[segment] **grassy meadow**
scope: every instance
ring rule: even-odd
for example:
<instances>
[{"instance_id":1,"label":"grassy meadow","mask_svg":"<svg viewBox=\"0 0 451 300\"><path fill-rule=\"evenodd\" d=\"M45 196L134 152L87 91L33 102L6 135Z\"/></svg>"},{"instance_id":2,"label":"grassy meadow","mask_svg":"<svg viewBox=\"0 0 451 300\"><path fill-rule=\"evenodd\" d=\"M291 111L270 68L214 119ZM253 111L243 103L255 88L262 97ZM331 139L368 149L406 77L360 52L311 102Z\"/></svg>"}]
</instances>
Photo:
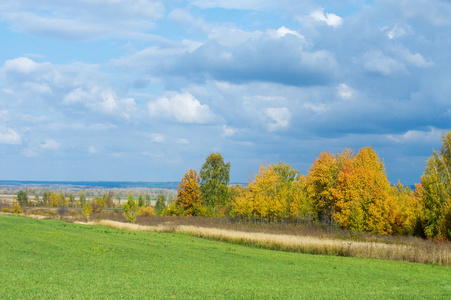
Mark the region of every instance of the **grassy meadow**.
<instances>
[{"instance_id":1,"label":"grassy meadow","mask_svg":"<svg viewBox=\"0 0 451 300\"><path fill-rule=\"evenodd\" d=\"M442 266L380 260L303 254L260 249L197 238L181 233L147 232L134 232L104 227L67 223L57 220L37 220L21 217L0 215L0 299L56 298L65 299L99 299L174 298L181 299L198 298L230 299L237 298L291 299L308 298L420 298L447 299L451 293L451 268Z\"/></svg>"}]
</instances>

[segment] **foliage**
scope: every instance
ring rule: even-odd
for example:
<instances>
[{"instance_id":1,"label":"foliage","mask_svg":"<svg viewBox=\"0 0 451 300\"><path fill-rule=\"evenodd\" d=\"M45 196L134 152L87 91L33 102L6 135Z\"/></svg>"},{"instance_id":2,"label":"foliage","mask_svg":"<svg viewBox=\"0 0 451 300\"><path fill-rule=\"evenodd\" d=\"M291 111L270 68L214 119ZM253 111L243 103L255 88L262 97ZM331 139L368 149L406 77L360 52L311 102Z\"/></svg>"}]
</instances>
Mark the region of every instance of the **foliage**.
<instances>
[{"instance_id":1,"label":"foliage","mask_svg":"<svg viewBox=\"0 0 451 300\"><path fill-rule=\"evenodd\" d=\"M303 182L304 178L299 176L299 172L290 166L283 163L276 164L265 164L260 167L258 173L247 187L238 187L236 186L231 188L231 210L230 214L233 216L239 216L246 219L251 219L263 221L278 221L290 219L294 216L296 218L304 211L305 201L306 200L303 194Z\"/></svg>"},{"instance_id":2,"label":"foliage","mask_svg":"<svg viewBox=\"0 0 451 300\"><path fill-rule=\"evenodd\" d=\"M86 197L82 192L79 197L80 206L83 207L86 205L87 199L86 201Z\"/></svg>"},{"instance_id":3,"label":"foliage","mask_svg":"<svg viewBox=\"0 0 451 300\"><path fill-rule=\"evenodd\" d=\"M179 184L179 188L177 190L178 198L177 196L176 203L177 205L183 208L185 215L190 216L194 216L196 212L192 209L195 205L200 206L202 205L202 196L199 183L200 179L195 170L190 169L184 176Z\"/></svg>"},{"instance_id":4,"label":"foliage","mask_svg":"<svg viewBox=\"0 0 451 300\"><path fill-rule=\"evenodd\" d=\"M141 193L140 195L139 193L138 202L138 206L141 207L145 206L145 204L144 200Z\"/></svg>"},{"instance_id":5,"label":"foliage","mask_svg":"<svg viewBox=\"0 0 451 300\"><path fill-rule=\"evenodd\" d=\"M138 215L141 216L151 216L155 215L154 209L150 206L140 206L139 208Z\"/></svg>"},{"instance_id":6,"label":"foliage","mask_svg":"<svg viewBox=\"0 0 451 300\"><path fill-rule=\"evenodd\" d=\"M123 204L124 215L128 223L133 223L137 220L136 219L140 214L139 207L134 199L132 194L130 193L127 200L127 203Z\"/></svg>"},{"instance_id":7,"label":"foliage","mask_svg":"<svg viewBox=\"0 0 451 300\"><path fill-rule=\"evenodd\" d=\"M211 207L215 211L217 207L226 205L228 198L228 186L230 179L230 162L225 163L220 153L211 153L206 159L205 163L202 166L199 173L200 177L201 190L203 198L203 205Z\"/></svg>"},{"instance_id":8,"label":"foliage","mask_svg":"<svg viewBox=\"0 0 451 300\"><path fill-rule=\"evenodd\" d=\"M157 198L157 200L155 206L155 213L158 215L162 215L164 211L166 208L166 199L165 195L161 194L159 194Z\"/></svg>"},{"instance_id":9,"label":"foliage","mask_svg":"<svg viewBox=\"0 0 451 300\"><path fill-rule=\"evenodd\" d=\"M443 144L441 148L440 152L433 151L433 155L428 159L427 164L418 189L417 194L421 202L422 216L421 218L423 223L425 233L427 237L436 237L449 238L448 231L451 230L451 226L447 228L448 211L451 204L451 131L446 134L442 133L442 140Z\"/></svg>"},{"instance_id":10,"label":"foliage","mask_svg":"<svg viewBox=\"0 0 451 300\"><path fill-rule=\"evenodd\" d=\"M86 217L89 222L90 218L90 217L93 211L93 208L89 202L84 206L84 207L82 211L82 214Z\"/></svg>"},{"instance_id":11,"label":"foliage","mask_svg":"<svg viewBox=\"0 0 451 300\"><path fill-rule=\"evenodd\" d=\"M75 197L72 192L71 194L70 192L69 197L69 206L71 207L75 207Z\"/></svg>"},{"instance_id":12,"label":"foliage","mask_svg":"<svg viewBox=\"0 0 451 300\"><path fill-rule=\"evenodd\" d=\"M28 202L28 196L26 192L27 191L22 190L18 190L20 191L17 194L17 199L18 203L22 206L26 205Z\"/></svg>"}]
</instances>

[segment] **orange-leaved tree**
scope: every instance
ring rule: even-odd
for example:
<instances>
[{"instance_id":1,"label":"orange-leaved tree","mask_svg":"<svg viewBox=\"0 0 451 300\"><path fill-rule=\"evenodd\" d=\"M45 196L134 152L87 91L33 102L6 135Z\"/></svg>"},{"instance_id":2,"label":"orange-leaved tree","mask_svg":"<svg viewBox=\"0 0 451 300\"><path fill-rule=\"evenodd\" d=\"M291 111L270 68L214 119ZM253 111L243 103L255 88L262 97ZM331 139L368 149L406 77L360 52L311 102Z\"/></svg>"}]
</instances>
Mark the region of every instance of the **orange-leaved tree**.
<instances>
[{"instance_id":1,"label":"orange-leaved tree","mask_svg":"<svg viewBox=\"0 0 451 300\"><path fill-rule=\"evenodd\" d=\"M196 211L202 204L202 196L200 188L200 178L198 175L196 170L191 169L187 172L186 172L180 183L178 184L176 204L184 209L185 215L190 216L196 215Z\"/></svg>"},{"instance_id":2,"label":"orange-leaved tree","mask_svg":"<svg viewBox=\"0 0 451 300\"><path fill-rule=\"evenodd\" d=\"M328 152L322 152L309 169L306 179L306 189L309 198L311 198L315 206L317 218L324 222L330 222L334 213L335 201L333 194L334 189L336 188L338 175L343 169L343 166L349 164L355 154L349 149L345 149L344 151L335 155Z\"/></svg>"},{"instance_id":3,"label":"orange-leaved tree","mask_svg":"<svg viewBox=\"0 0 451 300\"><path fill-rule=\"evenodd\" d=\"M371 147L366 147L361 149L353 159L345 163L342 170L338 175L336 187L333 192L335 200L335 207L334 218L339 225L345 228L353 230L362 230L380 234L389 234L393 232L393 228L389 221L390 204L393 203L393 196L391 192L391 186L387 178L384 165Z\"/></svg>"}]
</instances>

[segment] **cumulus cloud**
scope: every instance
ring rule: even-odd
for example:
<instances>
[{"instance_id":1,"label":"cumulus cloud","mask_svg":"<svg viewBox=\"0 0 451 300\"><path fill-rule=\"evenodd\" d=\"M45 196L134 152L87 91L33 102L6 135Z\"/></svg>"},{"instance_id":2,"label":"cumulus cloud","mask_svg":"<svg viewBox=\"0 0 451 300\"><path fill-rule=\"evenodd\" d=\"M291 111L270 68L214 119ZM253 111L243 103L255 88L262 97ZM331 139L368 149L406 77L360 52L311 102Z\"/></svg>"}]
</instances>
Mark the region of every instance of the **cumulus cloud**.
<instances>
[{"instance_id":1,"label":"cumulus cloud","mask_svg":"<svg viewBox=\"0 0 451 300\"><path fill-rule=\"evenodd\" d=\"M342 25L343 21L342 18L332 13L326 13L325 14L323 10L317 10L313 12L312 12L310 16L315 20L320 22L324 22L328 25L333 27L337 27L341 25Z\"/></svg>"},{"instance_id":2,"label":"cumulus cloud","mask_svg":"<svg viewBox=\"0 0 451 300\"><path fill-rule=\"evenodd\" d=\"M55 151L59 149L61 145L61 144L52 139L46 139L45 142L41 143L40 147L44 149L49 150Z\"/></svg>"},{"instance_id":3,"label":"cumulus cloud","mask_svg":"<svg viewBox=\"0 0 451 300\"><path fill-rule=\"evenodd\" d=\"M1 144L5 144L16 145L21 144L21 138L19 134L14 130L10 128L5 128L7 127L0 126L0 142Z\"/></svg>"},{"instance_id":4,"label":"cumulus cloud","mask_svg":"<svg viewBox=\"0 0 451 300\"><path fill-rule=\"evenodd\" d=\"M291 115L289 109L285 107L280 107L282 108L267 108L265 111L265 115L267 116L268 120L267 126L270 131L275 131L283 129L288 127L290 123Z\"/></svg>"},{"instance_id":5,"label":"cumulus cloud","mask_svg":"<svg viewBox=\"0 0 451 300\"><path fill-rule=\"evenodd\" d=\"M132 115L136 110L135 102L133 98L121 98L110 88L93 87L88 91L80 87L68 93L63 99L63 104L70 105L81 104L88 108L101 113L119 116L126 119L130 119Z\"/></svg>"},{"instance_id":6,"label":"cumulus cloud","mask_svg":"<svg viewBox=\"0 0 451 300\"><path fill-rule=\"evenodd\" d=\"M154 101L148 103L148 108L149 114L153 117L163 117L175 120L182 123L192 123L203 124L212 122L214 118L214 115L207 104L202 104L192 95L188 93L176 93L174 94L160 97Z\"/></svg>"}]
</instances>

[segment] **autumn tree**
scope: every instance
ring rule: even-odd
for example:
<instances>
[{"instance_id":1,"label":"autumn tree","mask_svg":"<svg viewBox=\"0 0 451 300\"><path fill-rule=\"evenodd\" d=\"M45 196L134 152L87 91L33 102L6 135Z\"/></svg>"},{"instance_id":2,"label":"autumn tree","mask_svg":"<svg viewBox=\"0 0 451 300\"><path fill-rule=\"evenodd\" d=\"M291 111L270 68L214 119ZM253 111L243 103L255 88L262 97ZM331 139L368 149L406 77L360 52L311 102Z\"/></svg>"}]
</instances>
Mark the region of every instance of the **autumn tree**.
<instances>
[{"instance_id":1,"label":"autumn tree","mask_svg":"<svg viewBox=\"0 0 451 300\"><path fill-rule=\"evenodd\" d=\"M124 214L125 219L126 217L127 222L133 223L137 220L136 219L140 214L138 205L134 199L132 193L129 193L127 201L123 206Z\"/></svg>"},{"instance_id":2,"label":"autumn tree","mask_svg":"<svg viewBox=\"0 0 451 300\"><path fill-rule=\"evenodd\" d=\"M200 188L200 179L196 171L191 168L188 172L187 171L179 184L178 184L176 204L184 209L186 215L191 216L196 215L195 211L196 207L200 207L202 204L202 194Z\"/></svg>"},{"instance_id":3,"label":"autumn tree","mask_svg":"<svg viewBox=\"0 0 451 300\"><path fill-rule=\"evenodd\" d=\"M334 211L334 203L333 190L336 188L338 175L343 169L343 166L348 163L352 159L354 155L352 151L346 148L344 151L337 154L332 154L329 152L322 152L309 169L306 179L306 190L309 196L312 200L316 209L318 219L324 222L331 222Z\"/></svg>"},{"instance_id":4,"label":"autumn tree","mask_svg":"<svg viewBox=\"0 0 451 300\"><path fill-rule=\"evenodd\" d=\"M293 185L301 184L299 181L299 172L290 166L282 162L278 164L265 164L260 167L258 174L256 174L254 180L250 181L248 187L232 187L231 191L232 195L231 212L231 216L239 216L243 218L265 221L279 221L290 218L292 214L297 215L301 210L300 198L294 199L298 196L293 195L292 190ZM298 207L293 209L291 213L291 205L295 199L299 203L293 204Z\"/></svg>"},{"instance_id":5,"label":"autumn tree","mask_svg":"<svg viewBox=\"0 0 451 300\"><path fill-rule=\"evenodd\" d=\"M93 211L93 208L89 202L84 206L84 207L82 211L83 214L87 219L88 222L90 219L90 217Z\"/></svg>"},{"instance_id":6,"label":"autumn tree","mask_svg":"<svg viewBox=\"0 0 451 300\"><path fill-rule=\"evenodd\" d=\"M386 176L384 165L371 147L365 147L360 150L353 160L346 163L337 178L337 185L333 192L335 206L334 218L339 225L345 228L353 230L368 231L380 234L389 234L393 232L393 228L389 216L389 206L393 201L393 197L391 193L391 186Z\"/></svg>"},{"instance_id":7,"label":"autumn tree","mask_svg":"<svg viewBox=\"0 0 451 300\"><path fill-rule=\"evenodd\" d=\"M226 204L228 199L228 186L230 179L230 162L225 163L220 153L211 153L206 159L200 170L200 182L201 186L200 188L202 193L204 205L211 207L215 211L218 206L222 206Z\"/></svg>"},{"instance_id":8,"label":"autumn tree","mask_svg":"<svg viewBox=\"0 0 451 300\"><path fill-rule=\"evenodd\" d=\"M428 159L426 167L419 186L416 192L420 199L422 208L422 220L425 233L427 237L433 237L438 236L442 238L447 238L451 240L451 151L451 131L446 134L442 132L442 140L443 144L441 148L440 152L433 151L433 155Z\"/></svg>"}]
</instances>

